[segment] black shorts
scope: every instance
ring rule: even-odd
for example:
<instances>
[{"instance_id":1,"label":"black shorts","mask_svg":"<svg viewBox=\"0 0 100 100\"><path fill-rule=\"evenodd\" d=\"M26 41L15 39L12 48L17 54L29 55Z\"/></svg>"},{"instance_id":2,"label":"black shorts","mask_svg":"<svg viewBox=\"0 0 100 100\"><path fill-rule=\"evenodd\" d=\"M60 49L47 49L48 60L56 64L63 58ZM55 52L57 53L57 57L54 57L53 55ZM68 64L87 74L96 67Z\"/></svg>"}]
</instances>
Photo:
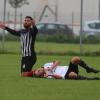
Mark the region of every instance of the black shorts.
<instances>
[{"instance_id":1,"label":"black shorts","mask_svg":"<svg viewBox=\"0 0 100 100\"><path fill-rule=\"evenodd\" d=\"M65 76L65 79L67 79L69 75L70 72L74 72L78 74L79 73L78 66L79 65L75 65L70 62L68 70Z\"/></svg>"},{"instance_id":2,"label":"black shorts","mask_svg":"<svg viewBox=\"0 0 100 100\"><path fill-rule=\"evenodd\" d=\"M32 70L32 68L36 61L36 55L32 56L22 57L21 64L21 72L28 72Z\"/></svg>"}]
</instances>

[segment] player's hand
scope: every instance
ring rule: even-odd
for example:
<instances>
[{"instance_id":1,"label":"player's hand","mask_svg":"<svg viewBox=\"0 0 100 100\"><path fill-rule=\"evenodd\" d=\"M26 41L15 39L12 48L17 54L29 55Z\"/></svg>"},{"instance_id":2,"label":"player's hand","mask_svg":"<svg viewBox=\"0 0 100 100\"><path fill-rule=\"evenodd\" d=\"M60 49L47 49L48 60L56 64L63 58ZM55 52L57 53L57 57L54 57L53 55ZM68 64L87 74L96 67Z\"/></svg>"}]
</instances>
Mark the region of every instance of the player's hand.
<instances>
[{"instance_id":1,"label":"player's hand","mask_svg":"<svg viewBox=\"0 0 100 100\"><path fill-rule=\"evenodd\" d=\"M32 22L32 26L35 26L35 20L33 18Z\"/></svg>"},{"instance_id":2,"label":"player's hand","mask_svg":"<svg viewBox=\"0 0 100 100\"><path fill-rule=\"evenodd\" d=\"M4 25L6 24L0 23L0 28L5 29L6 26Z\"/></svg>"},{"instance_id":3,"label":"player's hand","mask_svg":"<svg viewBox=\"0 0 100 100\"><path fill-rule=\"evenodd\" d=\"M48 74L44 74L44 78L47 78L48 76Z\"/></svg>"}]
</instances>

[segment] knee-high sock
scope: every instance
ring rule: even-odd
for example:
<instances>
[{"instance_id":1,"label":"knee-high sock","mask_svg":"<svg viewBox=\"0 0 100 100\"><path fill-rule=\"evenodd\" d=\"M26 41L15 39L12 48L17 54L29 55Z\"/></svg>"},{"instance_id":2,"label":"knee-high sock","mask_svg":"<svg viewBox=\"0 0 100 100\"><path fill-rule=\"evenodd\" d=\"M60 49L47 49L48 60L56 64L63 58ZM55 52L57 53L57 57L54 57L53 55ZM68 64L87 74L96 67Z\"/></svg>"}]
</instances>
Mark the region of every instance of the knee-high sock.
<instances>
[{"instance_id":1,"label":"knee-high sock","mask_svg":"<svg viewBox=\"0 0 100 100\"><path fill-rule=\"evenodd\" d=\"M89 66L82 60L80 60L79 65L84 68L86 69L87 73L91 72L98 73L100 71L98 70L97 70Z\"/></svg>"}]
</instances>

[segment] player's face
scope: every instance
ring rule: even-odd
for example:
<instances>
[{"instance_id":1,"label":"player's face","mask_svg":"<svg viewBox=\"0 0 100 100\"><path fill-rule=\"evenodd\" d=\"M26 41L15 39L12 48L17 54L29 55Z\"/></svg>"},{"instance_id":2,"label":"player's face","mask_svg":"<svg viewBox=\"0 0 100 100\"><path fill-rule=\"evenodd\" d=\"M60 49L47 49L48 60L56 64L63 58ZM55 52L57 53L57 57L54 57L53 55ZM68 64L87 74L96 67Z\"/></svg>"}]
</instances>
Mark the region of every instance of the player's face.
<instances>
[{"instance_id":1,"label":"player's face","mask_svg":"<svg viewBox=\"0 0 100 100\"><path fill-rule=\"evenodd\" d=\"M32 24L32 20L29 18L25 18L24 22L23 23L24 28L30 28Z\"/></svg>"},{"instance_id":2,"label":"player's face","mask_svg":"<svg viewBox=\"0 0 100 100\"><path fill-rule=\"evenodd\" d=\"M37 69L35 72L35 76L39 76L38 77L43 75L44 72L43 69Z\"/></svg>"}]
</instances>

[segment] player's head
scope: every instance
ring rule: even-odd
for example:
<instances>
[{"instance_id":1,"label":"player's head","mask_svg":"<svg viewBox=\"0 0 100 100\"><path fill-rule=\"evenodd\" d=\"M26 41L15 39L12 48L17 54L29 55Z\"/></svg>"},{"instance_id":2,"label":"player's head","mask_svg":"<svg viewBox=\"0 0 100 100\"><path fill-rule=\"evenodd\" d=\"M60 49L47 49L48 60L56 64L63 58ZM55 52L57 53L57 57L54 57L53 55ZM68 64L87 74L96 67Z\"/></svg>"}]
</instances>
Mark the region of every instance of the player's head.
<instances>
[{"instance_id":1,"label":"player's head","mask_svg":"<svg viewBox=\"0 0 100 100\"><path fill-rule=\"evenodd\" d=\"M24 28L30 28L32 26L33 22L33 18L30 16L26 16L23 23Z\"/></svg>"},{"instance_id":2,"label":"player's head","mask_svg":"<svg viewBox=\"0 0 100 100\"><path fill-rule=\"evenodd\" d=\"M42 77L44 75L44 71L43 68L38 68L40 69L35 70L34 75L37 77Z\"/></svg>"}]
</instances>

